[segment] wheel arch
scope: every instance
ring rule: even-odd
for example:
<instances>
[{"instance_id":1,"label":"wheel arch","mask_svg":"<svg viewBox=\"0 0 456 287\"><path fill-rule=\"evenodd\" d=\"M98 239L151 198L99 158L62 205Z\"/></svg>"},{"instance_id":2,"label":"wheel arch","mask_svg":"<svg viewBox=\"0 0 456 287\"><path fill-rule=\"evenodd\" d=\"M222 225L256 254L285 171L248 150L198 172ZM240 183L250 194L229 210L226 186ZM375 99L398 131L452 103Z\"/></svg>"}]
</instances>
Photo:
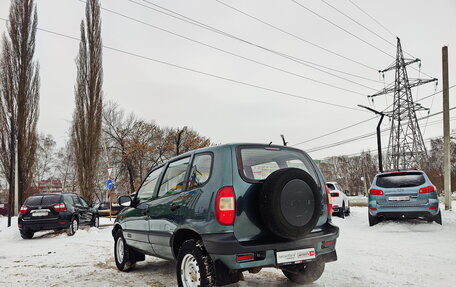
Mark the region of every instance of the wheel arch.
<instances>
[{"instance_id":1,"label":"wheel arch","mask_svg":"<svg viewBox=\"0 0 456 287\"><path fill-rule=\"evenodd\" d=\"M118 231L118 230L122 230L122 228L120 224L118 223L116 223L113 228L112 231L112 236L115 237L115 236Z\"/></svg>"},{"instance_id":2,"label":"wheel arch","mask_svg":"<svg viewBox=\"0 0 456 287\"><path fill-rule=\"evenodd\" d=\"M202 238L196 231L189 229L180 229L176 231L175 231L174 235L171 238L171 245L173 253L173 255L175 259L177 258L180 246L186 241L192 239L201 240Z\"/></svg>"}]
</instances>

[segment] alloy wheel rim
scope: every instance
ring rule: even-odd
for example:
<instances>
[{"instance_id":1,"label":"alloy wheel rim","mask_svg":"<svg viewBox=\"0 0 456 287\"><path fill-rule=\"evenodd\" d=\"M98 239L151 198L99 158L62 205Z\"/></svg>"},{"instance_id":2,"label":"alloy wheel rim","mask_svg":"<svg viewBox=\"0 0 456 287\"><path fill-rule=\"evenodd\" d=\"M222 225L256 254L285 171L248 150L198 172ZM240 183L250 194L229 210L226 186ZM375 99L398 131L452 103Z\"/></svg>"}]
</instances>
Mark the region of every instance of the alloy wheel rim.
<instances>
[{"instance_id":1,"label":"alloy wheel rim","mask_svg":"<svg viewBox=\"0 0 456 287\"><path fill-rule=\"evenodd\" d=\"M99 225L99 217L95 217L95 227L97 227L98 229Z\"/></svg>"},{"instance_id":2,"label":"alloy wheel rim","mask_svg":"<svg viewBox=\"0 0 456 287\"><path fill-rule=\"evenodd\" d=\"M183 259L181 265L181 279L184 287L196 287L200 286L201 279L200 270L196 260L194 256L190 254L186 254Z\"/></svg>"},{"instance_id":3,"label":"alloy wheel rim","mask_svg":"<svg viewBox=\"0 0 456 287\"><path fill-rule=\"evenodd\" d=\"M72 223L73 233L75 233L77 231L78 227L78 225L77 220L74 219Z\"/></svg>"},{"instance_id":4,"label":"alloy wheel rim","mask_svg":"<svg viewBox=\"0 0 456 287\"><path fill-rule=\"evenodd\" d=\"M117 258L118 263L122 263L123 262L124 252L124 245L123 241L121 237L119 237L116 244Z\"/></svg>"}]
</instances>

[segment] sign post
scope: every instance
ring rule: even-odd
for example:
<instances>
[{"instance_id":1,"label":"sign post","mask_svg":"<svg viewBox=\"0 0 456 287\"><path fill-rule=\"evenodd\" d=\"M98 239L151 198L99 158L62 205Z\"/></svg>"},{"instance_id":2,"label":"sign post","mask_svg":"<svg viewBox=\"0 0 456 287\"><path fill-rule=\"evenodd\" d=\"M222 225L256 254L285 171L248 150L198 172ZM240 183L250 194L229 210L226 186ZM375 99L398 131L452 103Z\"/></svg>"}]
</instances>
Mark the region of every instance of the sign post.
<instances>
[{"instance_id":1,"label":"sign post","mask_svg":"<svg viewBox=\"0 0 456 287\"><path fill-rule=\"evenodd\" d=\"M109 197L110 209L109 218L111 222L112 216L112 190L114 187L114 182L111 177L107 181L107 187L109 191Z\"/></svg>"}]
</instances>

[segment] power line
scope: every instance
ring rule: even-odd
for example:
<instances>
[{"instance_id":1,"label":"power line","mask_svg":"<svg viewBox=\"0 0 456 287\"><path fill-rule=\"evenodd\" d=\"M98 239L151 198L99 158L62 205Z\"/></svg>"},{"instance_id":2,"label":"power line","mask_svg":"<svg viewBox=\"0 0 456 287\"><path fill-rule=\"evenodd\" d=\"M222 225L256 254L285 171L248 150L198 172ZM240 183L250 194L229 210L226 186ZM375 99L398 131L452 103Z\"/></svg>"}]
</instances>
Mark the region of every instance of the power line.
<instances>
[{"instance_id":1,"label":"power line","mask_svg":"<svg viewBox=\"0 0 456 287\"><path fill-rule=\"evenodd\" d=\"M308 149L307 150L308 153L314 152L318 151L323 150L348 143L362 139L372 136L376 134L374 131L373 133L369 133L362 135L346 139L336 142L331 143L326 145ZM444 112L441 111L424 117L419 118L418 121L420 121L440 114ZM392 128L386 128L380 131L383 132L388 131ZM450 111L456 109L456 105L455 107L451 108L450 107ZM401 124L401 126L407 124L407 122L405 122Z\"/></svg>"},{"instance_id":2,"label":"power line","mask_svg":"<svg viewBox=\"0 0 456 287\"><path fill-rule=\"evenodd\" d=\"M387 28L361 8L359 5L355 4L352 0L348 0L349 2L370 18L374 21L384 29L391 35L396 38L397 36L393 33ZM405 51L404 51L405 53L414 58L417 58ZM416 71L421 71L412 66L410 67ZM421 72L425 75L429 77L433 78L433 77L423 72Z\"/></svg>"},{"instance_id":3,"label":"power line","mask_svg":"<svg viewBox=\"0 0 456 287\"><path fill-rule=\"evenodd\" d=\"M366 44L377 50L386 55L392 58L394 58L394 56L372 44L363 39L351 32L335 23L328 19L315 12L309 8L294 0L290 0L306 10L313 14L329 23L343 31L356 38Z\"/></svg>"},{"instance_id":4,"label":"power line","mask_svg":"<svg viewBox=\"0 0 456 287\"><path fill-rule=\"evenodd\" d=\"M378 21L373 17L370 15L359 6L352 1L353 0L348 0L351 4L358 8L361 12L368 16L368 17L374 21L384 29L391 35L395 38L396 38L396 35L393 33L386 27Z\"/></svg>"},{"instance_id":5,"label":"power line","mask_svg":"<svg viewBox=\"0 0 456 287\"><path fill-rule=\"evenodd\" d=\"M281 32L306 43L330 53L338 56L350 61L356 63L365 67L374 70L378 70L374 68L366 65L360 62L347 57L328 49L323 47L322 46L309 41L297 35L280 28L265 21L259 18L245 12L241 10L219 0L214 0L221 4L227 7L259 22ZM380 81L375 81L378 82Z\"/></svg>"},{"instance_id":6,"label":"power line","mask_svg":"<svg viewBox=\"0 0 456 287\"><path fill-rule=\"evenodd\" d=\"M282 72L291 75L305 79L313 82L349 92L360 95L365 95L362 93L358 92L338 86L324 82L277 67L234 53L211 45L194 39L163 28L140 20L136 18L117 12L113 10L101 7L101 9L108 12L127 19L138 23L158 30L192 42L218 51L248 61ZM373 88L348 79L304 63L301 63L304 65L335 77L349 82L369 89L374 90ZM80 2L85 3L83 0L79 0Z\"/></svg>"},{"instance_id":7,"label":"power line","mask_svg":"<svg viewBox=\"0 0 456 287\"><path fill-rule=\"evenodd\" d=\"M324 0L320 0L328 6L335 10L339 13L341 14L352 21L353 22L364 28L366 30L375 35L379 38L383 40L392 46L395 47L395 44L392 42L386 39L377 33L362 24L358 21L354 19L350 16L343 12L341 10Z\"/></svg>"},{"instance_id":8,"label":"power line","mask_svg":"<svg viewBox=\"0 0 456 287\"><path fill-rule=\"evenodd\" d=\"M154 3L147 0L142 1L168 12L168 13L143 4L137 2L132 0L128 0L131 2L144 7L163 14L194 25L207 29L211 31L243 42L257 47L263 49L260 45L255 44L233 35L223 31L201 22L191 18L169 9ZM280 29L283 32L298 39L325 51L352 62L365 67L372 70L377 71L378 69L369 66L365 64L337 53L320 45L311 42L303 38L285 31L281 29L270 24L267 25L276 29ZM255 18L259 21L263 21L262 20L250 15L249 17ZM270 50L266 48L266 50L272 51ZM262 22L266 24L266 22ZM238 12L242 13L241 11Z\"/></svg>"},{"instance_id":9,"label":"power line","mask_svg":"<svg viewBox=\"0 0 456 287\"><path fill-rule=\"evenodd\" d=\"M373 117L366 120L363 120L359 122L344 127L330 132L313 138L300 142L290 146L295 146L299 145L316 140L327 136L332 135L341 131L343 131L361 124L376 118L377 117ZM433 96L442 92L444 90L440 90L440 91L434 93L418 100L415 102L418 102ZM385 108L382 112L384 112L392 106L394 104L390 104L389 106ZM456 84L454 85L449 87L449 89L455 88Z\"/></svg>"},{"instance_id":10,"label":"power line","mask_svg":"<svg viewBox=\"0 0 456 287\"><path fill-rule=\"evenodd\" d=\"M240 85L251 87L258 89L283 95L296 98L318 103L337 107L347 109L358 111L362 111L362 110L347 106L332 103L301 96L291 93L265 87L254 84L233 79L198 70L182 66L168 62L152 58L131 52L117 48L105 45L101 45L106 49L138 58L158 63L180 69L222 80L239 84ZM37 27L37 30L44 32L73 40L80 41L80 39L75 37L64 34L46 29ZM0 20L7 22L10 20L0 17Z\"/></svg>"}]
</instances>

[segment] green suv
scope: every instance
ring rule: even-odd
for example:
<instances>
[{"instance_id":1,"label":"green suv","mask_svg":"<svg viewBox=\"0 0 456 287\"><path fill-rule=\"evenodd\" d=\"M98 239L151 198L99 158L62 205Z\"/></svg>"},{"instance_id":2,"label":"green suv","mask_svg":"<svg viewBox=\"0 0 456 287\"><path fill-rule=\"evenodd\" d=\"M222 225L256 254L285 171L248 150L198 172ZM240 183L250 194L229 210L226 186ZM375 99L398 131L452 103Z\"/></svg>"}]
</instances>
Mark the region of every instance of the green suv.
<instances>
[{"instance_id":1,"label":"green suv","mask_svg":"<svg viewBox=\"0 0 456 287\"><path fill-rule=\"evenodd\" d=\"M255 144L227 144L200 149L179 156L151 170L134 197L124 196L119 197L119 205L126 207L117 216L113 229L115 262L119 270L128 271L135 267L136 262L145 260L145 254L175 261L178 286L221 286L239 281L243 271L258 272L263 267L273 267L281 269L286 277L294 282L303 284L315 281L323 274L325 263L337 260L335 245L340 229L331 223L331 208L330 196L321 172L309 156L301 150L282 146Z\"/></svg>"}]
</instances>

